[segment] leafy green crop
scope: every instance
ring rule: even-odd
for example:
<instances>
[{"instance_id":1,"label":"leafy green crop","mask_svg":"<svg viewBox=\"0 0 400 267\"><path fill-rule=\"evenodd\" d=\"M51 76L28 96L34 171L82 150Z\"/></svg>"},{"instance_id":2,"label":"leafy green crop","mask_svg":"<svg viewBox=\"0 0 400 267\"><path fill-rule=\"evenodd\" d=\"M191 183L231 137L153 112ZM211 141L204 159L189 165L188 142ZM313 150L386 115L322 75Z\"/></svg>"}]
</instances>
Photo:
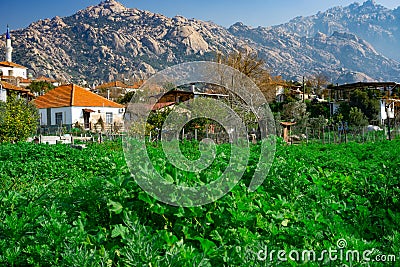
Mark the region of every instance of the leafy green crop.
<instances>
[{"instance_id":1,"label":"leafy green crop","mask_svg":"<svg viewBox=\"0 0 400 267\"><path fill-rule=\"evenodd\" d=\"M77 150L64 145L49 146L22 143L13 145L7 144L0 145L0 266L300 266L299 262L260 261L255 254L267 246L269 250L311 249L318 251L336 247L339 239L346 239L348 249L362 251L374 248L374 254L395 254L400 262L400 157L400 141L387 142L359 144L292 146L278 145L274 163L264 184L254 192L249 192L247 188L257 163L258 145L251 147L251 155L243 178L227 195L215 202L199 207L183 208L166 205L149 196L138 186L128 170L120 142L90 145L86 150ZM157 170L161 173L198 183L211 181L216 172L223 171L230 156L229 145L217 146L217 159L203 176L177 174L172 165L158 158L162 153L161 146L153 144L148 146L148 152ZM181 143L181 148L185 156L192 159L199 157L197 143ZM338 266L342 262L326 261L303 263L303 266ZM387 266L376 263L372 266ZM391 262L388 266L398 266ZM362 265L354 262L353 266Z\"/></svg>"}]
</instances>

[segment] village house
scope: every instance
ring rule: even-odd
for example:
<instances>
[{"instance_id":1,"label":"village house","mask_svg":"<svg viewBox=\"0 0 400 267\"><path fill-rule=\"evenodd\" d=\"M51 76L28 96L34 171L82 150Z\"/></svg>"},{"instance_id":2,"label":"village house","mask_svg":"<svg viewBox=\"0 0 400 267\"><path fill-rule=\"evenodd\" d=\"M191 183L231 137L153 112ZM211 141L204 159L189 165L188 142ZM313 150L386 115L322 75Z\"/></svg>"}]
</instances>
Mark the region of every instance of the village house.
<instances>
[{"instance_id":1,"label":"village house","mask_svg":"<svg viewBox=\"0 0 400 267\"><path fill-rule=\"evenodd\" d=\"M34 97L34 96L30 91L30 90L22 88L4 81L0 81L0 101L6 102L7 101L7 97L12 93L14 93L19 97L25 98L28 101L32 100Z\"/></svg>"},{"instance_id":2,"label":"village house","mask_svg":"<svg viewBox=\"0 0 400 267\"><path fill-rule=\"evenodd\" d=\"M50 84L51 84L56 87L59 86L60 86L60 82L54 79L48 77L42 76L39 77L33 80L36 82L46 82Z\"/></svg>"},{"instance_id":3,"label":"village house","mask_svg":"<svg viewBox=\"0 0 400 267\"><path fill-rule=\"evenodd\" d=\"M23 79L27 79L27 68L23 66L12 62L7 61L4 61L0 62L0 74L2 77L2 79L7 79L12 80L18 78Z\"/></svg>"},{"instance_id":4,"label":"village house","mask_svg":"<svg viewBox=\"0 0 400 267\"><path fill-rule=\"evenodd\" d=\"M188 101L195 98L202 97L215 98L213 99L227 98L230 96L223 92L219 92L216 88L211 89L203 88L202 92L197 88L195 84L191 84L191 85L173 89L166 92L162 92L154 95L150 95L149 98L157 102L154 106L153 110L163 109L162 108Z\"/></svg>"},{"instance_id":5,"label":"village house","mask_svg":"<svg viewBox=\"0 0 400 267\"><path fill-rule=\"evenodd\" d=\"M341 103L350 101L350 96L352 91L359 90L365 91L370 90L374 92L374 94L381 95L379 102L380 104L380 111L378 116L373 123L383 125L387 124L387 118L392 119L398 118L398 114L400 114L400 100L398 96L395 92L398 92L400 89L400 84L395 82L357 82L357 83L338 85L331 89L331 93L333 101L331 103L331 114L334 114L338 109Z\"/></svg>"},{"instance_id":6,"label":"village house","mask_svg":"<svg viewBox=\"0 0 400 267\"><path fill-rule=\"evenodd\" d=\"M136 82L132 85L127 85L120 81L115 81L111 82L105 83L95 87L92 91L93 92L98 94L110 100L114 101L121 97L130 92L133 92L137 90L141 87L144 82L145 81L140 81Z\"/></svg>"},{"instance_id":7,"label":"village house","mask_svg":"<svg viewBox=\"0 0 400 267\"><path fill-rule=\"evenodd\" d=\"M39 110L41 130L45 132L56 132L60 127L64 127L68 130L75 127L80 127L86 130L94 131L108 131L117 132L123 130L123 117L125 110L124 106L109 100L79 86L72 84L60 86L35 99L34 103Z\"/></svg>"}]
</instances>

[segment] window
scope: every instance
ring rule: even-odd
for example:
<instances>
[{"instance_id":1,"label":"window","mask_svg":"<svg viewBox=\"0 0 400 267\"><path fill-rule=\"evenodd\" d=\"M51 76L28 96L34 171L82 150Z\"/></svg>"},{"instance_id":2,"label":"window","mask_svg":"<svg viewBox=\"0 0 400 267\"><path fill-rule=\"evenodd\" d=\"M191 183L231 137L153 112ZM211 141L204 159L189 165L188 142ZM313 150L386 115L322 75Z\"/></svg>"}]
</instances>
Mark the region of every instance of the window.
<instances>
[{"instance_id":1,"label":"window","mask_svg":"<svg viewBox=\"0 0 400 267\"><path fill-rule=\"evenodd\" d=\"M106 116L106 124L112 124L113 122L113 113L108 113L107 111Z\"/></svg>"},{"instance_id":2,"label":"window","mask_svg":"<svg viewBox=\"0 0 400 267\"><path fill-rule=\"evenodd\" d=\"M63 113L61 112L57 113L55 113L56 126L57 125L62 125L63 123Z\"/></svg>"}]
</instances>

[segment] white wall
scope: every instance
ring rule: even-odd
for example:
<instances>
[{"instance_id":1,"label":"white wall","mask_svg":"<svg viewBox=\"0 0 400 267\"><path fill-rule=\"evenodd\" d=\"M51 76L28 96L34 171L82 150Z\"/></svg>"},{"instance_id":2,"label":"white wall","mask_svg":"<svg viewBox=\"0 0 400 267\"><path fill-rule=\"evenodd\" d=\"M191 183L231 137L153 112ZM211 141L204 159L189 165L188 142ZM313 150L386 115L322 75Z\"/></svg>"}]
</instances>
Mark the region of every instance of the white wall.
<instances>
[{"instance_id":1,"label":"white wall","mask_svg":"<svg viewBox=\"0 0 400 267\"><path fill-rule=\"evenodd\" d=\"M336 102L332 103L330 103L331 115L335 114L339 108L340 107L340 103Z\"/></svg>"},{"instance_id":2,"label":"white wall","mask_svg":"<svg viewBox=\"0 0 400 267\"><path fill-rule=\"evenodd\" d=\"M5 89L1 88L0 89L0 101L6 102L7 100L7 91Z\"/></svg>"},{"instance_id":3,"label":"white wall","mask_svg":"<svg viewBox=\"0 0 400 267\"><path fill-rule=\"evenodd\" d=\"M72 124L71 111L71 107L63 107L59 108L51 108L51 125L56 125L56 113L60 113L59 112L63 113L63 124ZM41 120L42 125L47 125L47 109L39 109L40 114L42 119Z\"/></svg>"},{"instance_id":4,"label":"white wall","mask_svg":"<svg viewBox=\"0 0 400 267\"><path fill-rule=\"evenodd\" d=\"M101 107L72 107L72 123L70 124L76 124L74 123L78 122L82 125L84 124L83 111L85 109L90 109L96 112L90 113L90 122L93 124L97 123L97 122L100 117L100 115L105 123L106 121L106 113L113 113L113 122L119 123L123 123L123 118L124 112L120 112L121 108Z\"/></svg>"},{"instance_id":5,"label":"white wall","mask_svg":"<svg viewBox=\"0 0 400 267\"><path fill-rule=\"evenodd\" d=\"M82 125L84 124L83 111L85 109L90 109L96 111L90 114L90 122L93 124L97 123L98 119L102 117L104 122L106 122L106 113L113 113L113 122L119 123L123 123L123 118L124 112L120 112L121 108L101 107L64 107L60 108L51 108L51 125L55 125L56 121L55 114L59 112L63 112L63 124L67 124L70 125L74 124L78 122ZM41 117L41 125L47 125L47 109L39 109Z\"/></svg>"},{"instance_id":6,"label":"white wall","mask_svg":"<svg viewBox=\"0 0 400 267\"><path fill-rule=\"evenodd\" d=\"M5 66L1 67L0 66L0 70L3 72L3 76L10 76L17 77L21 77L26 79L27 77L27 69L23 68L3 67ZM9 71L12 71L12 75L10 75Z\"/></svg>"},{"instance_id":7,"label":"white wall","mask_svg":"<svg viewBox=\"0 0 400 267\"><path fill-rule=\"evenodd\" d=\"M47 125L47 110L45 109L39 109L40 121L40 125L42 126Z\"/></svg>"},{"instance_id":8,"label":"white wall","mask_svg":"<svg viewBox=\"0 0 400 267\"><path fill-rule=\"evenodd\" d=\"M389 104L389 113L388 115L387 113L386 107L387 101L385 99L381 99L380 102L380 116L381 124L384 124L389 114L389 119L390 118L394 118L394 106L395 108L394 102Z\"/></svg>"}]
</instances>

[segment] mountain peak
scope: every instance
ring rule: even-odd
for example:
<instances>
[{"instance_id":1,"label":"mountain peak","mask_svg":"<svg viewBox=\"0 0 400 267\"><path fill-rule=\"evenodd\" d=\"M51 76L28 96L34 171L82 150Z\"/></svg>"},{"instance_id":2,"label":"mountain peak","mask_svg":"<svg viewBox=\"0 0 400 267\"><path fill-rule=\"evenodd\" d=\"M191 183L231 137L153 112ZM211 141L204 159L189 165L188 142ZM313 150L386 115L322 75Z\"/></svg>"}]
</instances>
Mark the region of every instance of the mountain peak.
<instances>
[{"instance_id":1,"label":"mountain peak","mask_svg":"<svg viewBox=\"0 0 400 267\"><path fill-rule=\"evenodd\" d=\"M115 12L122 12L128 9L125 6L119 2L115 0L104 0L97 6L107 9L109 9Z\"/></svg>"},{"instance_id":2,"label":"mountain peak","mask_svg":"<svg viewBox=\"0 0 400 267\"><path fill-rule=\"evenodd\" d=\"M381 5L374 0L366 0L360 7L360 11L364 13L370 13L386 11L390 12L390 9Z\"/></svg>"},{"instance_id":3,"label":"mountain peak","mask_svg":"<svg viewBox=\"0 0 400 267\"><path fill-rule=\"evenodd\" d=\"M375 0L368 0L364 2L363 5L364 6L376 6L376 4Z\"/></svg>"},{"instance_id":4,"label":"mountain peak","mask_svg":"<svg viewBox=\"0 0 400 267\"><path fill-rule=\"evenodd\" d=\"M241 22L236 22L236 23L230 26L228 30L231 32L246 31L251 29L250 27Z\"/></svg>"}]
</instances>

